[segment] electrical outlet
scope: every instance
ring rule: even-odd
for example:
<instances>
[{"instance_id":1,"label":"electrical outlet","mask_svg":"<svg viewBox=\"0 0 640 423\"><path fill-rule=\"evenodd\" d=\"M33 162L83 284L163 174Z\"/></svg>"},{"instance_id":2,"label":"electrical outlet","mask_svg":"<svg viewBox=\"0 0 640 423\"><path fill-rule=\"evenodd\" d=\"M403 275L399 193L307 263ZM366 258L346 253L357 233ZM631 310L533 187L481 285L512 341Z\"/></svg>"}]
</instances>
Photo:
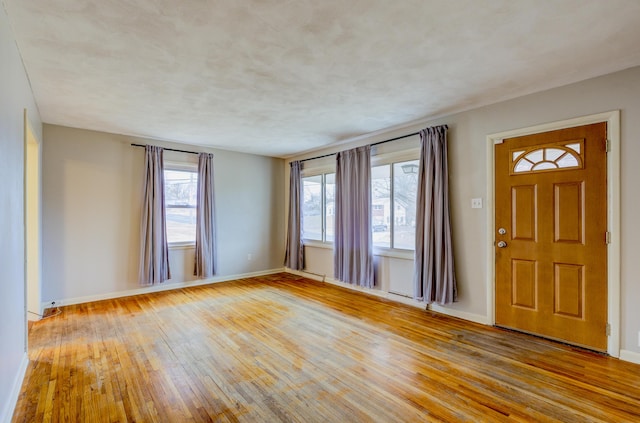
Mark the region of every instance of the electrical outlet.
<instances>
[{"instance_id":1,"label":"electrical outlet","mask_svg":"<svg viewBox=\"0 0 640 423\"><path fill-rule=\"evenodd\" d=\"M250 252L247 256L248 261L251 261L252 259L252 255Z\"/></svg>"},{"instance_id":2,"label":"electrical outlet","mask_svg":"<svg viewBox=\"0 0 640 423\"><path fill-rule=\"evenodd\" d=\"M481 209L483 206L482 202L482 198L472 198L471 201L471 207L475 209Z\"/></svg>"}]
</instances>

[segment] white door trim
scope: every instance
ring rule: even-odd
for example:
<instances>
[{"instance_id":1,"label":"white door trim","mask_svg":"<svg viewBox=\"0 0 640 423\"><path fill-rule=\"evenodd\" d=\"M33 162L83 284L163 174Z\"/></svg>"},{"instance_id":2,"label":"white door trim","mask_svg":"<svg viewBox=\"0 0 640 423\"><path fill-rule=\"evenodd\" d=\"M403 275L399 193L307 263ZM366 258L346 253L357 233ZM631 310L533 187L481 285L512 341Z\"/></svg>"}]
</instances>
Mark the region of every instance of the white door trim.
<instances>
[{"instance_id":1,"label":"white door trim","mask_svg":"<svg viewBox=\"0 0 640 423\"><path fill-rule=\"evenodd\" d=\"M608 247L608 321L610 328L607 351L610 356L619 357L620 353L620 214L620 110L607 112L513 130L488 135L486 139L487 165L487 275L487 319L490 325L495 325L495 195L494 191L495 177L495 158L494 145L500 143L506 138L521 136L602 122L607 122L607 136L610 143L610 149L607 155L607 224L608 230L611 234L611 241Z\"/></svg>"},{"instance_id":2,"label":"white door trim","mask_svg":"<svg viewBox=\"0 0 640 423\"><path fill-rule=\"evenodd\" d=\"M34 130L29 118L27 109L23 110L24 147L23 168L23 192L24 244L24 289L25 311L25 353L28 347L28 320L39 320L43 312L41 305L42 277L42 142Z\"/></svg>"}]
</instances>

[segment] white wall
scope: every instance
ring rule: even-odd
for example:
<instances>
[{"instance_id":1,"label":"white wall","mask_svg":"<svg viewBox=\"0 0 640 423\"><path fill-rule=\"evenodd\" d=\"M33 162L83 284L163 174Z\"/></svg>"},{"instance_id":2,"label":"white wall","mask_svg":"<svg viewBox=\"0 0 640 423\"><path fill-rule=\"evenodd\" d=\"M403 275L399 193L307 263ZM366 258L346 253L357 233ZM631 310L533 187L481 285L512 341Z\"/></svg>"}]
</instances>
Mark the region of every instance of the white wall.
<instances>
[{"instance_id":1,"label":"white wall","mask_svg":"<svg viewBox=\"0 0 640 423\"><path fill-rule=\"evenodd\" d=\"M138 289L139 227L143 182L144 148L132 147L131 143L146 143L185 150L214 152L215 191L218 234L218 257L219 269L215 278L282 268L284 253L282 212L284 208L282 160L247 154L201 148L46 124L44 128L43 157L43 302L60 301L64 303L114 296L120 293ZM163 285L193 281L193 248L170 249L171 279ZM166 151L165 161L197 161L197 155ZM252 261L246 258L252 253Z\"/></svg>"},{"instance_id":2,"label":"white wall","mask_svg":"<svg viewBox=\"0 0 640 423\"><path fill-rule=\"evenodd\" d=\"M485 197L487 192L486 149L486 135L494 133L613 110L621 109L621 225L622 229L621 252L621 349L629 353L626 357L639 358L640 308L635 303L640 296L640 260L636 257L640 246L640 224L636 218L640 205L640 196L637 191L637 182L640 178L640 167L636 163L640 155L640 67L597 78L461 113L432 120L425 120L403 128L397 128L342 145L340 150L413 132L427 126L449 124L450 191L455 257L460 301L446 308L453 314L470 317L478 321L487 320L487 290L486 286L487 258L487 237L491 236L486 229L487 209L470 209L470 198ZM307 261L314 272L333 276L327 251L315 248L307 248ZM300 159L333 152L338 149L326 149L292 158ZM389 285L389 272L380 272L382 279L377 284L383 289ZM386 265L393 266L394 259L388 257Z\"/></svg>"},{"instance_id":3,"label":"white wall","mask_svg":"<svg viewBox=\"0 0 640 423\"><path fill-rule=\"evenodd\" d=\"M26 323L25 319L24 226L24 109L28 109L33 129L39 137L41 133L41 123L25 71L9 26L5 11L0 3L0 182L2 186L0 190L0 396L0 422L9 421L15 405L27 361L25 350Z\"/></svg>"}]
</instances>

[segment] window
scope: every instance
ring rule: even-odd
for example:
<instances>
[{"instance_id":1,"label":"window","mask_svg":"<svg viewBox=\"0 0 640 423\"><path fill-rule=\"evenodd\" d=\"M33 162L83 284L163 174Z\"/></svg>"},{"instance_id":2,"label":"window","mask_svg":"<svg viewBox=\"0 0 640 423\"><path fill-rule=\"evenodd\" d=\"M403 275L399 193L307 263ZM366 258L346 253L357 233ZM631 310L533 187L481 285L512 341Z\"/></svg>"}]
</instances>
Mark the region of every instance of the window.
<instances>
[{"instance_id":1,"label":"window","mask_svg":"<svg viewBox=\"0 0 640 423\"><path fill-rule=\"evenodd\" d=\"M414 159L413 161L394 163L393 168L393 199L396 209L394 217L393 234L393 241L392 248L407 249L414 250L415 246L416 205L417 188L419 161Z\"/></svg>"},{"instance_id":2,"label":"window","mask_svg":"<svg viewBox=\"0 0 640 423\"><path fill-rule=\"evenodd\" d=\"M303 219L302 236L304 239L328 242L333 242L334 238L335 193L335 173L328 173L319 175L304 177L302 179L303 190L302 221Z\"/></svg>"},{"instance_id":3,"label":"window","mask_svg":"<svg viewBox=\"0 0 640 423\"><path fill-rule=\"evenodd\" d=\"M569 142L549 144L541 146L535 146L531 148L511 151L512 159L511 174L561 170L564 169L574 169L583 167L583 160L582 153L584 140L574 140Z\"/></svg>"},{"instance_id":4,"label":"window","mask_svg":"<svg viewBox=\"0 0 640 423\"><path fill-rule=\"evenodd\" d=\"M377 246L390 248L391 231L390 226L392 220L391 203L391 192L390 165L372 166L371 178L372 190L371 188L372 200L372 214L371 218L373 235L373 245Z\"/></svg>"},{"instance_id":5,"label":"window","mask_svg":"<svg viewBox=\"0 0 640 423\"><path fill-rule=\"evenodd\" d=\"M302 178L303 186L303 225L302 230L304 239L315 240L322 240L322 183L323 175Z\"/></svg>"},{"instance_id":6,"label":"window","mask_svg":"<svg viewBox=\"0 0 640 423\"><path fill-rule=\"evenodd\" d=\"M419 160L414 160L391 162L387 158L387 163L371 166L371 193L372 197L371 218L371 225L373 245L377 247L410 250L415 250L416 200ZM335 237L335 173L322 173L302 177L303 196L302 201L302 239L332 243ZM405 153L401 159L416 157ZM319 173L323 170L315 169Z\"/></svg>"},{"instance_id":7,"label":"window","mask_svg":"<svg viewBox=\"0 0 640 423\"><path fill-rule=\"evenodd\" d=\"M325 204L324 208L325 212L324 218L325 226L325 241L333 243L335 234L334 230L335 222L335 173L325 175Z\"/></svg>"},{"instance_id":8,"label":"window","mask_svg":"<svg viewBox=\"0 0 640 423\"><path fill-rule=\"evenodd\" d=\"M195 243L196 227L197 181L197 172L192 170L164 169L166 220L167 238L169 243Z\"/></svg>"},{"instance_id":9,"label":"window","mask_svg":"<svg viewBox=\"0 0 640 423\"><path fill-rule=\"evenodd\" d=\"M418 160L407 161L381 165L372 167L372 219L373 245L377 247L415 250L416 199L417 189L417 175L419 164Z\"/></svg>"}]
</instances>

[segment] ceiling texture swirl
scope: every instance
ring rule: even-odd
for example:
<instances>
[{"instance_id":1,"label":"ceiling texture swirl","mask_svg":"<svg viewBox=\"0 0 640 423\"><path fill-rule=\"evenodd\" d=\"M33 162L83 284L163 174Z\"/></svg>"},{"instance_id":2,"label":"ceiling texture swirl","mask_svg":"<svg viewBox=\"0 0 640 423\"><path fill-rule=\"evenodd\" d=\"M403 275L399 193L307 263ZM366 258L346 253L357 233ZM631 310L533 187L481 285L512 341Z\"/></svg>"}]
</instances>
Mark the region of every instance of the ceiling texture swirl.
<instances>
[{"instance_id":1,"label":"ceiling texture swirl","mask_svg":"<svg viewBox=\"0 0 640 423\"><path fill-rule=\"evenodd\" d=\"M419 120L465 110L640 65L640 0L347 0L240 0L2 0L20 51L44 122L81 128L280 157L325 147L354 137Z\"/></svg>"}]
</instances>

